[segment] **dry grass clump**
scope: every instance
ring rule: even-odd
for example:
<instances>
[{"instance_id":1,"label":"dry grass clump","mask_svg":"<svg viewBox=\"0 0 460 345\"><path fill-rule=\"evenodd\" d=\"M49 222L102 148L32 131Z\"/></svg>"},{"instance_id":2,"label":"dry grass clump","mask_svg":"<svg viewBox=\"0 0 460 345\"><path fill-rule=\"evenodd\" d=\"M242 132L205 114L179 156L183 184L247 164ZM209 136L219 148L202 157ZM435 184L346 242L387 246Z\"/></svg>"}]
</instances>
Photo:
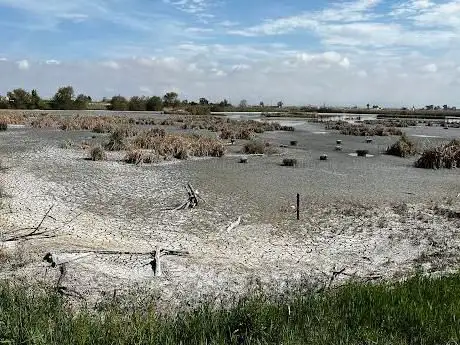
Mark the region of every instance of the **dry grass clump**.
<instances>
[{"instance_id":1,"label":"dry grass clump","mask_svg":"<svg viewBox=\"0 0 460 345\"><path fill-rule=\"evenodd\" d=\"M91 160L94 161L102 161L107 159L107 155L103 148L100 146L95 146L97 147L93 147L90 151L90 153L89 155Z\"/></svg>"},{"instance_id":2,"label":"dry grass clump","mask_svg":"<svg viewBox=\"0 0 460 345\"><path fill-rule=\"evenodd\" d=\"M415 143L410 140L404 133L397 142L392 145L392 146L387 148L386 152L387 154L402 157L406 157L415 155L417 151Z\"/></svg>"},{"instance_id":3,"label":"dry grass clump","mask_svg":"<svg viewBox=\"0 0 460 345\"><path fill-rule=\"evenodd\" d=\"M29 125L33 128L43 129L44 128L51 128L55 129L60 128L61 124L58 116L48 115L50 114L45 113L31 119Z\"/></svg>"},{"instance_id":4,"label":"dry grass clump","mask_svg":"<svg viewBox=\"0 0 460 345\"><path fill-rule=\"evenodd\" d=\"M262 122L250 120L235 120L222 117L210 116L187 116L180 119L175 119L176 122L181 123L180 127L183 129L206 129L210 131L220 133L220 138L225 140L230 139L238 139L249 140L253 138L255 133L262 133L266 131L275 131L279 130L286 131L294 131L294 127L290 126L282 126L276 122L264 121Z\"/></svg>"},{"instance_id":5,"label":"dry grass clump","mask_svg":"<svg viewBox=\"0 0 460 345\"><path fill-rule=\"evenodd\" d=\"M116 128L111 134L108 142L105 146L106 149L110 151L116 151L125 150L129 148L129 144L127 139L133 137L137 134L137 130L130 126L122 126Z\"/></svg>"},{"instance_id":6,"label":"dry grass clump","mask_svg":"<svg viewBox=\"0 0 460 345\"><path fill-rule=\"evenodd\" d=\"M338 130L342 134L346 135L361 136L381 136L398 135L402 135L403 133L400 129L393 127L387 127L380 125L373 126L362 124L354 124L343 121L338 121L336 122L328 122L326 125L326 129L331 130Z\"/></svg>"},{"instance_id":7,"label":"dry grass clump","mask_svg":"<svg viewBox=\"0 0 460 345\"><path fill-rule=\"evenodd\" d=\"M387 127L402 127L417 126L417 120L403 119L383 119L381 120L367 120L363 121L364 124L371 125L381 125Z\"/></svg>"},{"instance_id":8,"label":"dry grass clump","mask_svg":"<svg viewBox=\"0 0 460 345\"><path fill-rule=\"evenodd\" d=\"M0 122L4 122L8 124L16 124L14 125L20 124L24 124L27 122L27 118L25 114L21 112L13 111L14 112L8 111L0 111Z\"/></svg>"},{"instance_id":9,"label":"dry grass clump","mask_svg":"<svg viewBox=\"0 0 460 345\"><path fill-rule=\"evenodd\" d=\"M419 168L432 169L448 168L449 169L455 168L460 166L460 140L452 140L451 142L432 148L428 149L423 152L421 157L415 162L415 166Z\"/></svg>"},{"instance_id":10,"label":"dry grass clump","mask_svg":"<svg viewBox=\"0 0 460 345\"><path fill-rule=\"evenodd\" d=\"M264 154L267 146L266 147L266 143L260 142L262 141L251 140L243 146L243 152L247 154Z\"/></svg>"},{"instance_id":11,"label":"dry grass clump","mask_svg":"<svg viewBox=\"0 0 460 345\"><path fill-rule=\"evenodd\" d=\"M366 157L369 152L370 151L363 149L359 149L361 150L356 150L356 153L358 157Z\"/></svg>"},{"instance_id":12,"label":"dry grass clump","mask_svg":"<svg viewBox=\"0 0 460 345\"><path fill-rule=\"evenodd\" d=\"M165 159L172 157L183 160L193 156L196 157L222 157L225 153L225 148L222 142L213 138L204 137L195 135L173 134L167 134L163 129L153 128L146 131L141 132L132 139L129 144L133 150L149 150L157 157L161 157ZM134 151L132 154L135 155Z\"/></svg>"},{"instance_id":13,"label":"dry grass clump","mask_svg":"<svg viewBox=\"0 0 460 345\"><path fill-rule=\"evenodd\" d=\"M289 166L294 167L292 166L297 166L298 162L297 163L297 159L291 158L284 158L282 162L282 165L285 166Z\"/></svg>"},{"instance_id":14,"label":"dry grass clump","mask_svg":"<svg viewBox=\"0 0 460 345\"><path fill-rule=\"evenodd\" d=\"M124 160L126 163L138 165L144 163L149 164L151 163L155 163L161 161L161 157L153 152L154 151L144 150L131 150L129 151L128 151L124 158Z\"/></svg>"}]
</instances>

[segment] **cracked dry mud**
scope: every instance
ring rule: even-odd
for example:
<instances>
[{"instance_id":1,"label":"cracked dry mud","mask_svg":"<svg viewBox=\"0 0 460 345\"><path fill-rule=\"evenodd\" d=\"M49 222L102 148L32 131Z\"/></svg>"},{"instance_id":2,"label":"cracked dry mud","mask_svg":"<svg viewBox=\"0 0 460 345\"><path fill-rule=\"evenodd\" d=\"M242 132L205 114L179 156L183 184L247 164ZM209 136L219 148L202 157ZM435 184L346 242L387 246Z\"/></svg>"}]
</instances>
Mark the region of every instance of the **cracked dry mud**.
<instances>
[{"instance_id":1,"label":"cracked dry mud","mask_svg":"<svg viewBox=\"0 0 460 345\"><path fill-rule=\"evenodd\" d=\"M3 249L15 255L19 262L4 266L1 277L15 277L54 284L60 272L41 261L47 252L55 253L61 262L67 262L67 274L61 284L95 302L105 293L141 288L151 292L162 302L172 305L207 297L224 298L244 293L250 281L257 280L262 287L275 291L284 289L288 283L304 280L327 282L333 271L346 270L334 282L338 283L351 277L388 278L399 277L418 268L432 272L455 270L460 260L460 218L456 216L460 206L459 172L439 172L431 184L419 185L426 193L432 187L432 199L410 194L400 194L391 202L391 186L374 181L368 186L365 179L357 179L354 186L345 186L357 192L349 199L336 187L324 194L328 182L335 185L337 176L322 173L324 180L312 181L302 179L315 179L312 162L307 169L288 170L276 163L280 157L253 157L247 165L235 165L236 157L187 161L137 167L119 162L120 154L110 154L107 162L84 161L87 153L80 149L60 149L58 143L70 135L76 140L82 140L90 134L22 129L2 134L3 161L12 168L0 176L10 198L2 211L3 238L22 229L35 227L49 208L54 207L42 226L57 237L1 244ZM108 255L68 252L75 250L153 251L157 244L164 248L190 251L189 257L164 256L162 260L164 276L154 277L148 255ZM176 211L167 210L185 200L185 182L193 183L207 202L192 210ZM296 221L292 207L291 190L286 191L285 173L297 180L297 188L303 191L301 221ZM289 152L306 160L324 149L314 149L305 154L297 149ZM387 163L389 171L407 169L408 161L401 160L393 166ZM227 226L241 214L243 222L230 232L226 231ZM433 172L417 171L416 174L430 176ZM353 167L353 163L343 170L345 176ZM382 195L380 203L375 200L375 195ZM375 159L387 159L378 155Z\"/></svg>"}]
</instances>

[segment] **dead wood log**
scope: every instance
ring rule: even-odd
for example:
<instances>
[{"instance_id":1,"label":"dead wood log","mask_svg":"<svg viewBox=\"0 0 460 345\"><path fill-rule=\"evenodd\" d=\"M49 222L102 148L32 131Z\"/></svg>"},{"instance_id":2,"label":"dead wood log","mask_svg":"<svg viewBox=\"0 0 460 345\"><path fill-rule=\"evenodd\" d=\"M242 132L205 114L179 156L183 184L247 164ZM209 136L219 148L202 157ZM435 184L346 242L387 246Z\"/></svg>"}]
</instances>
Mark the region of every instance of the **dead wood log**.
<instances>
[{"instance_id":1,"label":"dead wood log","mask_svg":"<svg viewBox=\"0 0 460 345\"><path fill-rule=\"evenodd\" d=\"M152 255L153 257L149 264L150 264L154 273L154 276L157 277L162 276L161 263L161 257L164 256L169 255L182 256L186 256L190 255L188 251L171 250L165 249L161 249L158 245Z\"/></svg>"},{"instance_id":2,"label":"dead wood log","mask_svg":"<svg viewBox=\"0 0 460 345\"><path fill-rule=\"evenodd\" d=\"M226 231L229 232L235 228L239 225L240 225L242 218L240 215L236 221L231 223L227 228Z\"/></svg>"},{"instance_id":3,"label":"dead wood log","mask_svg":"<svg viewBox=\"0 0 460 345\"><path fill-rule=\"evenodd\" d=\"M45 234L49 231L45 230L43 231L39 231L45 220L48 218L55 220L55 218L49 215L54 206L55 205L52 205L45 214L37 226L33 228L29 228L23 229L21 230L28 230L32 229L33 230L29 233L22 235L14 236L7 239L2 242L11 242L25 239L29 239L32 237L36 238L38 236L45 235L40 238L51 238L56 236L54 235L47 235Z\"/></svg>"},{"instance_id":4,"label":"dead wood log","mask_svg":"<svg viewBox=\"0 0 460 345\"><path fill-rule=\"evenodd\" d=\"M174 210L174 211L186 209L190 209L194 208L198 206L199 200L206 202L199 194L198 191L193 188L189 182L185 187L187 195L187 201L174 208L168 210Z\"/></svg>"}]
</instances>

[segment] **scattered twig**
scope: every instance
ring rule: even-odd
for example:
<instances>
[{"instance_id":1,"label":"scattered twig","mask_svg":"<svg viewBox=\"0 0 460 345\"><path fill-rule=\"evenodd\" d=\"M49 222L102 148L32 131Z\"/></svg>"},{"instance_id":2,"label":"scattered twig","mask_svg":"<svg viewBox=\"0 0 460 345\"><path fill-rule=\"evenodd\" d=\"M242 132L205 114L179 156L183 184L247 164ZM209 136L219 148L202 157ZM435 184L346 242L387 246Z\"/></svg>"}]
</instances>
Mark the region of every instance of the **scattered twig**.
<instances>
[{"instance_id":1,"label":"scattered twig","mask_svg":"<svg viewBox=\"0 0 460 345\"><path fill-rule=\"evenodd\" d=\"M236 221L231 223L227 228L226 231L229 232L235 228L239 225L240 225L242 218L240 215Z\"/></svg>"},{"instance_id":2,"label":"scattered twig","mask_svg":"<svg viewBox=\"0 0 460 345\"><path fill-rule=\"evenodd\" d=\"M328 288L330 288L333 282L336 278L338 276L341 274L343 274L346 269L345 266L344 268L338 271L333 271L328 286Z\"/></svg>"},{"instance_id":3,"label":"scattered twig","mask_svg":"<svg viewBox=\"0 0 460 345\"><path fill-rule=\"evenodd\" d=\"M45 214L38 225L36 227L32 228L25 228L21 230L28 230L32 229L33 230L29 233L22 235L14 236L3 241L4 242L9 242L16 241L24 239L29 239L32 237L36 238L38 236L45 235L41 237L42 238L49 238L56 237L56 235L46 235L45 234L50 231L47 230L43 231L39 231L41 227L46 219L46 218L50 218L54 219L53 217L49 216L49 214L53 208L54 206L53 204Z\"/></svg>"}]
</instances>

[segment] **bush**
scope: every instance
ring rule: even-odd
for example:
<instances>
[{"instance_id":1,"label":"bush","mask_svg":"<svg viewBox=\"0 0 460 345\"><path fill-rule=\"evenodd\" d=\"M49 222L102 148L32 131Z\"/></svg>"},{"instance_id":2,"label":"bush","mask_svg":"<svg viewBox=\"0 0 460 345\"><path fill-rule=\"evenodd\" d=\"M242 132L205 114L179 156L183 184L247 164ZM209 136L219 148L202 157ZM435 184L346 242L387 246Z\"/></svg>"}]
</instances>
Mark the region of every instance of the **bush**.
<instances>
[{"instance_id":1,"label":"bush","mask_svg":"<svg viewBox=\"0 0 460 345\"><path fill-rule=\"evenodd\" d=\"M412 156L416 154L416 145L404 134L403 134L398 141L391 146L392 147L387 148L386 152L387 154L401 157L405 157Z\"/></svg>"},{"instance_id":2,"label":"bush","mask_svg":"<svg viewBox=\"0 0 460 345\"><path fill-rule=\"evenodd\" d=\"M403 133L400 129L393 127L386 127L382 125L373 126L369 125L361 124L354 124L343 121L339 121L335 122L328 122L326 125L326 129L331 130L338 130L342 134L346 135L361 136L381 136L398 135L402 135Z\"/></svg>"},{"instance_id":3,"label":"bush","mask_svg":"<svg viewBox=\"0 0 460 345\"><path fill-rule=\"evenodd\" d=\"M106 149L110 151L117 151L124 150L128 148L128 144L127 139L137 134L137 131L133 127L127 126L119 127L114 130L111 135L108 142L105 146Z\"/></svg>"},{"instance_id":4,"label":"bush","mask_svg":"<svg viewBox=\"0 0 460 345\"><path fill-rule=\"evenodd\" d=\"M246 143L243 147L243 152L247 154L264 154L266 150L266 144L262 143L264 142L253 140L249 141L251 142Z\"/></svg>"},{"instance_id":5,"label":"bush","mask_svg":"<svg viewBox=\"0 0 460 345\"><path fill-rule=\"evenodd\" d=\"M94 161L99 161L106 160L107 158L107 156L103 148L99 146L95 147L93 147L90 151L90 159Z\"/></svg>"},{"instance_id":6,"label":"bush","mask_svg":"<svg viewBox=\"0 0 460 345\"><path fill-rule=\"evenodd\" d=\"M139 165L140 164L145 163L150 164L148 163L153 163L161 161L161 157L153 152L152 151L138 150L131 150L125 155L124 160L126 163Z\"/></svg>"},{"instance_id":7,"label":"bush","mask_svg":"<svg viewBox=\"0 0 460 345\"><path fill-rule=\"evenodd\" d=\"M291 158L284 158L282 162L282 165L285 166L297 166L297 159Z\"/></svg>"},{"instance_id":8,"label":"bush","mask_svg":"<svg viewBox=\"0 0 460 345\"><path fill-rule=\"evenodd\" d=\"M356 150L357 155L360 157L366 157L369 151L367 150Z\"/></svg>"},{"instance_id":9,"label":"bush","mask_svg":"<svg viewBox=\"0 0 460 345\"><path fill-rule=\"evenodd\" d=\"M8 126L7 122L3 121L0 121L0 131L6 131L8 127Z\"/></svg>"},{"instance_id":10,"label":"bush","mask_svg":"<svg viewBox=\"0 0 460 345\"><path fill-rule=\"evenodd\" d=\"M451 142L429 149L425 150L420 158L415 162L415 166L419 168L434 169L446 168L450 169L455 168L460 166L460 140L452 140Z\"/></svg>"}]
</instances>

